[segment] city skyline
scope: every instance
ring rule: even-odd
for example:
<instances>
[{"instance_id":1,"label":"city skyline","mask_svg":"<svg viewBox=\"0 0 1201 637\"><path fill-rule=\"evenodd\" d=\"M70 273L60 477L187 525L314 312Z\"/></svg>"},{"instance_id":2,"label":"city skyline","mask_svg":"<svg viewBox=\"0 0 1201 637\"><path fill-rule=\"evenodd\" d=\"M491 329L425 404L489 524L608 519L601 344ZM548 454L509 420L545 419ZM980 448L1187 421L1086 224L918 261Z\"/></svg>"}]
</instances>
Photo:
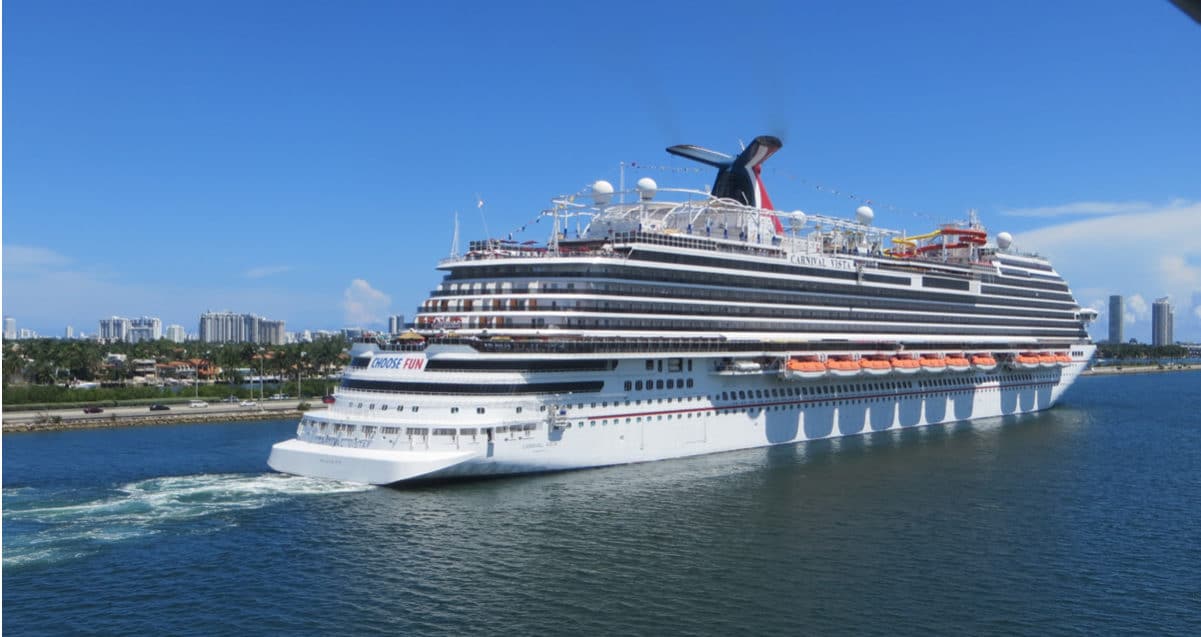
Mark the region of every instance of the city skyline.
<instances>
[{"instance_id":1,"label":"city skyline","mask_svg":"<svg viewBox=\"0 0 1201 637\"><path fill-rule=\"evenodd\" d=\"M521 240L546 240L550 227L537 216L553 196L576 193L597 179L654 177L664 187L705 188L713 177L663 153L667 145L690 142L729 152L759 133L778 134L786 145L764 168L764 183L779 207L850 218L859 204L870 200L878 225L918 233L977 209L991 233L1010 231L1017 249L1042 253L1063 273L1081 303L1102 313L1090 331L1095 341L1106 341L1109 295L1126 296L1127 338L1151 333L1151 298L1173 297L1177 339L1201 342L1201 183L1195 178L1191 150L1201 145L1201 95L1191 60L1201 59L1197 25L1168 3L1067 2L1046 6L754 6L747 15L797 37L764 38L750 30L730 31L719 45L660 47L660 23L699 33L723 5L702 3L685 12L635 3L606 5L604 13L623 27L590 38L571 7L366 6L350 8L305 2L291 4L286 28L268 5L219 3L206 7L170 4L150 13L134 6L14 4L5 14L6 122L3 310L26 329L53 336L109 316L160 316L164 325L189 325L207 307L231 307L313 330L357 326L384 332L391 314L410 316L441 279L435 263L449 253L456 209L463 241L515 232ZM723 97L697 103L701 86Z\"/></svg>"}]
</instances>

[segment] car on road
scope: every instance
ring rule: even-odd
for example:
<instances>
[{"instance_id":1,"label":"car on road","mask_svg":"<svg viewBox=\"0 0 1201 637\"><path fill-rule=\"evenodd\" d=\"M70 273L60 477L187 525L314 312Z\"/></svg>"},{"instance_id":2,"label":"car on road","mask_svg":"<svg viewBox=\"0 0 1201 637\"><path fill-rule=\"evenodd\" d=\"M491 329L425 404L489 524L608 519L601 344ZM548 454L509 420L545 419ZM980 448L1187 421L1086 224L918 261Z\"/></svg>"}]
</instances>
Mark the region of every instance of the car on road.
<instances>
[{"instance_id":1,"label":"car on road","mask_svg":"<svg viewBox=\"0 0 1201 637\"><path fill-rule=\"evenodd\" d=\"M251 400L244 400L240 402L240 406L245 407L257 407L259 406L258 402Z\"/></svg>"},{"instance_id":2,"label":"car on road","mask_svg":"<svg viewBox=\"0 0 1201 637\"><path fill-rule=\"evenodd\" d=\"M278 393L270 396L267 400L275 401L284 400L290 397L286 394L282 394Z\"/></svg>"},{"instance_id":3,"label":"car on road","mask_svg":"<svg viewBox=\"0 0 1201 637\"><path fill-rule=\"evenodd\" d=\"M332 395L326 395L322 397L322 402L326 404L333 404L335 401L335 397Z\"/></svg>"},{"instance_id":4,"label":"car on road","mask_svg":"<svg viewBox=\"0 0 1201 637\"><path fill-rule=\"evenodd\" d=\"M192 400L189 404L189 408L208 408L208 403L204 401L200 400Z\"/></svg>"},{"instance_id":5,"label":"car on road","mask_svg":"<svg viewBox=\"0 0 1201 637\"><path fill-rule=\"evenodd\" d=\"M100 407L94 406L90 406L83 409L83 413L88 414L92 414L103 413L104 410Z\"/></svg>"},{"instance_id":6,"label":"car on road","mask_svg":"<svg viewBox=\"0 0 1201 637\"><path fill-rule=\"evenodd\" d=\"M231 395L227 397L221 402L231 403L235 403L239 401L238 397L234 396L235 395Z\"/></svg>"},{"instance_id":7,"label":"car on road","mask_svg":"<svg viewBox=\"0 0 1201 637\"><path fill-rule=\"evenodd\" d=\"M149 406L149 411L161 411L170 410L170 407L164 404L156 403Z\"/></svg>"}]
</instances>

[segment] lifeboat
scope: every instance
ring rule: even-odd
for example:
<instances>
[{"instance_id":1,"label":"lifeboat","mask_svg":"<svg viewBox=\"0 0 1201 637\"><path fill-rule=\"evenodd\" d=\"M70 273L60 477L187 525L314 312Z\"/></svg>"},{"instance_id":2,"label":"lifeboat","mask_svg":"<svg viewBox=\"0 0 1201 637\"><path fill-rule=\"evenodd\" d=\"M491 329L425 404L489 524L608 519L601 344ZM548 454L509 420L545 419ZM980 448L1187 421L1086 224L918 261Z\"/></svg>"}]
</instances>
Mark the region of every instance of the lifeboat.
<instances>
[{"instance_id":1,"label":"lifeboat","mask_svg":"<svg viewBox=\"0 0 1201 637\"><path fill-rule=\"evenodd\" d=\"M1055 357L1056 363L1061 367L1069 366L1072 362L1072 358L1065 352L1056 352Z\"/></svg>"},{"instance_id":2,"label":"lifeboat","mask_svg":"<svg viewBox=\"0 0 1201 637\"><path fill-rule=\"evenodd\" d=\"M917 372L921 369L921 365L919 361L908 355L898 355L889 359L894 371L904 374L913 374Z\"/></svg>"},{"instance_id":3,"label":"lifeboat","mask_svg":"<svg viewBox=\"0 0 1201 637\"><path fill-rule=\"evenodd\" d=\"M979 353L971 355L970 360L973 368L980 371L993 371L997 366L997 360L991 354L983 353Z\"/></svg>"},{"instance_id":4,"label":"lifeboat","mask_svg":"<svg viewBox=\"0 0 1201 637\"><path fill-rule=\"evenodd\" d=\"M884 357L868 357L859 359L859 365L863 373L870 375L885 375L892 372L892 366L888 359Z\"/></svg>"},{"instance_id":5,"label":"lifeboat","mask_svg":"<svg viewBox=\"0 0 1201 637\"><path fill-rule=\"evenodd\" d=\"M947 355L945 359L946 367L949 371L956 372L966 372L971 370L971 361L960 353L953 353Z\"/></svg>"},{"instance_id":6,"label":"lifeboat","mask_svg":"<svg viewBox=\"0 0 1201 637\"><path fill-rule=\"evenodd\" d=\"M1056 356L1050 352L1040 352L1038 356L1040 366L1045 367L1058 367L1058 362Z\"/></svg>"},{"instance_id":7,"label":"lifeboat","mask_svg":"<svg viewBox=\"0 0 1201 637\"><path fill-rule=\"evenodd\" d=\"M826 376L828 371L826 365L815 357L790 358L785 366L785 375L792 378L811 379L820 378Z\"/></svg>"},{"instance_id":8,"label":"lifeboat","mask_svg":"<svg viewBox=\"0 0 1201 637\"><path fill-rule=\"evenodd\" d=\"M859 362L848 357L836 357L827 360L826 366L831 375L843 377L858 376L861 372L861 368Z\"/></svg>"},{"instance_id":9,"label":"lifeboat","mask_svg":"<svg viewBox=\"0 0 1201 637\"><path fill-rule=\"evenodd\" d=\"M923 354L919 360L919 364L922 370L931 373L940 373L946 371L946 363L944 358L938 354Z\"/></svg>"},{"instance_id":10,"label":"lifeboat","mask_svg":"<svg viewBox=\"0 0 1201 637\"><path fill-rule=\"evenodd\" d=\"M1041 363L1040 357L1037 353L1025 352L1014 356L1012 360L1012 366L1017 369L1035 369L1039 367Z\"/></svg>"}]
</instances>

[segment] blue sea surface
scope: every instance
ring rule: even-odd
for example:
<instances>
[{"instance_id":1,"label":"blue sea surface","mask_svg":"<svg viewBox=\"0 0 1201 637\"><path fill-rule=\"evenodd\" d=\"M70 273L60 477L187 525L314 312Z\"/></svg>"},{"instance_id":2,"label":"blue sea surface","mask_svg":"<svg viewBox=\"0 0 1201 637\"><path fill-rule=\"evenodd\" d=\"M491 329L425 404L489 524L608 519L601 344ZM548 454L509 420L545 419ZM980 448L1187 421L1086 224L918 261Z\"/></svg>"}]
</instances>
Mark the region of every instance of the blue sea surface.
<instances>
[{"instance_id":1,"label":"blue sea surface","mask_svg":"<svg viewBox=\"0 0 1201 637\"><path fill-rule=\"evenodd\" d=\"M3 435L3 631L11 635L132 634L224 635L435 634L1074 634L1201 635L1201 371L1082 378L1057 407L1045 413L613 468L399 489L377 488L274 474L264 464L270 445L295 433L292 421L187 425Z\"/></svg>"}]
</instances>

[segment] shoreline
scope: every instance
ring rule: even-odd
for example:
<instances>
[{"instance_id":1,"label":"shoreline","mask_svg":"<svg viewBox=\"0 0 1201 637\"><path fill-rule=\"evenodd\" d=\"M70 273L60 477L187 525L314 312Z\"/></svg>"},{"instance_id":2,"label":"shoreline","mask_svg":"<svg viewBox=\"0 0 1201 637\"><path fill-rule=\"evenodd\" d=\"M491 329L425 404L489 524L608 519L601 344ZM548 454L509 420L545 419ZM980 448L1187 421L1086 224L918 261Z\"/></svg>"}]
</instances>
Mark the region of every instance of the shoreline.
<instances>
[{"instance_id":1,"label":"shoreline","mask_svg":"<svg viewBox=\"0 0 1201 637\"><path fill-rule=\"evenodd\" d=\"M1168 364L1162 365L1157 364L1129 365L1110 365L1088 368L1080 376L1098 376L1157 373L1197 371L1201 370L1201 364Z\"/></svg>"},{"instance_id":2,"label":"shoreline","mask_svg":"<svg viewBox=\"0 0 1201 637\"><path fill-rule=\"evenodd\" d=\"M293 408L271 410L207 413L193 413L138 415L113 415L109 417L84 418L74 417L62 417L57 421L50 420L56 416L45 416L32 420L24 420L13 422L6 418L2 426L2 433L20 433L93 429L111 429L133 427L181 424L198 424L222 422L247 422L298 419L306 412Z\"/></svg>"}]
</instances>

